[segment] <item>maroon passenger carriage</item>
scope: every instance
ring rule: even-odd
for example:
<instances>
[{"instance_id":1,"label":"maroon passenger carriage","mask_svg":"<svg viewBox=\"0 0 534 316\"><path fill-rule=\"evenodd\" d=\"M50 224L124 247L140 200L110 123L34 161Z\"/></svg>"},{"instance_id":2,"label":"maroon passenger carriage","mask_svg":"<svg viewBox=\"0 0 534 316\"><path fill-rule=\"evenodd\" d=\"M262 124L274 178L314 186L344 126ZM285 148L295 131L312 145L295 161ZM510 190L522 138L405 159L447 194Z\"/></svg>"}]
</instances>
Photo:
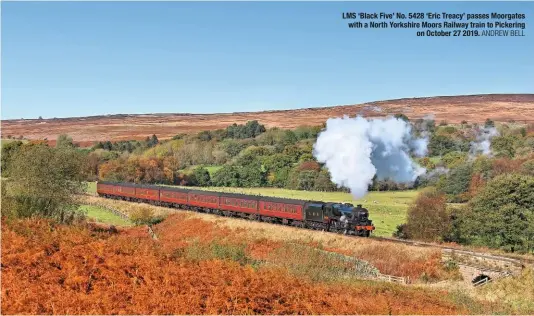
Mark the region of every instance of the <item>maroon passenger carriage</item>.
<instances>
[{"instance_id":1,"label":"maroon passenger carriage","mask_svg":"<svg viewBox=\"0 0 534 316\"><path fill-rule=\"evenodd\" d=\"M125 183L97 182L97 195L104 197L146 203L168 207L177 208L228 216L232 216L301 227L316 229L330 230L368 237L375 228L368 216L368 211L360 205L356 208L350 204L330 203L250 195L187 189L183 188Z\"/></svg>"}]
</instances>

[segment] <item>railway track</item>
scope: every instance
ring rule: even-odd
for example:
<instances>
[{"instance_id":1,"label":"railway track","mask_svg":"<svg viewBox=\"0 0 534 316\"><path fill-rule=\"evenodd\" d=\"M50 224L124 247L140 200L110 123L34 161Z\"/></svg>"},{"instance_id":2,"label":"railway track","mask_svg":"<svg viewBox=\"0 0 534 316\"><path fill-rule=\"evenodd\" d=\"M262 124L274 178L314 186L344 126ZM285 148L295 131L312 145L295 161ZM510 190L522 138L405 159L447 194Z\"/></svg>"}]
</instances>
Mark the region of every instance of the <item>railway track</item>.
<instances>
[{"instance_id":1,"label":"railway track","mask_svg":"<svg viewBox=\"0 0 534 316\"><path fill-rule=\"evenodd\" d=\"M436 244L417 241L398 239L399 238L371 236L370 239L392 242L404 244L414 246L420 247L435 248L439 248L445 251L462 255L481 258L486 259L506 262L518 266L525 266L525 264L532 265L534 266L534 259L524 258L511 257L503 255L499 255L489 254L484 252L480 252L454 247L440 245Z\"/></svg>"}]
</instances>

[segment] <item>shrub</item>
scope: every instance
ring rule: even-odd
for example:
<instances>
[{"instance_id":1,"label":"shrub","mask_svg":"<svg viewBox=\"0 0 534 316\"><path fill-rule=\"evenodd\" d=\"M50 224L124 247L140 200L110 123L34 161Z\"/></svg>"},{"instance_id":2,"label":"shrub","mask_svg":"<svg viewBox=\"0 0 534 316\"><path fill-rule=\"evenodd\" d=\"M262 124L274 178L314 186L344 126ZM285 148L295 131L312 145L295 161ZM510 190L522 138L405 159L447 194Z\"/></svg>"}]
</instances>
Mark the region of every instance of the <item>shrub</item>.
<instances>
[{"instance_id":1,"label":"shrub","mask_svg":"<svg viewBox=\"0 0 534 316\"><path fill-rule=\"evenodd\" d=\"M131 221L135 223L137 225L146 225L151 224L154 219L154 212L151 208L145 207L139 207L131 212L129 218L130 216Z\"/></svg>"},{"instance_id":2,"label":"shrub","mask_svg":"<svg viewBox=\"0 0 534 316\"><path fill-rule=\"evenodd\" d=\"M484 125L485 128L490 128L495 127L495 125L493 121L491 119L487 118Z\"/></svg>"},{"instance_id":3,"label":"shrub","mask_svg":"<svg viewBox=\"0 0 534 316\"><path fill-rule=\"evenodd\" d=\"M442 240L444 235L447 233L450 225L450 220L446 208L446 199L445 195L434 188L430 187L422 191L421 191L413 205L411 205L408 211L408 216L406 226L398 230L398 234L403 234L407 237L421 240L434 241Z\"/></svg>"},{"instance_id":4,"label":"shrub","mask_svg":"<svg viewBox=\"0 0 534 316\"><path fill-rule=\"evenodd\" d=\"M200 186L209 186L211 182L210 175L207 169L206 169L202 167L199 167L195 168L192 175L193 180L193 185Z\"/></svg>"},{"instance_id":5,"label":"shrub","mask_svg":"<svg viewBox=\"0 0 534 316\"><path fill-rule=\"evenodd\" d=\"M466 162L467 160L467 153L457 152L459 151L454 151L448 153L442 157L442 161L447 168L451 169L456 167L461 164Z\"/></svg>"}]
</instances>

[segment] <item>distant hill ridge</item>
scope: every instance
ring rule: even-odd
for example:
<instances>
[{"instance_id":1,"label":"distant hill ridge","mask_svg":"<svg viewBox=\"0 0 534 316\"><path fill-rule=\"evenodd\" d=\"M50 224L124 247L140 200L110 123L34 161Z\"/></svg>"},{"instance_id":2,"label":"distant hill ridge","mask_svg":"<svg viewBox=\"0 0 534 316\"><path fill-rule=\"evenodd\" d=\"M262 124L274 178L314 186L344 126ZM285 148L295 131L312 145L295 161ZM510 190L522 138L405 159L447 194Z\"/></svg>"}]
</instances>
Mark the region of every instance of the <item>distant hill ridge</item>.
<instances>
[{"instance_id":1,"label":"distant hill ridge","mask_svg":"<svg viewBox=\"0 0 534 316\"><path fill-rule=\"evenodd\" d=\"M436 121L446 121L450 123L459 123L464 120L470 122L482 122L486 119L505 122L514 121L534 124L534 94L485 94L480 95L445 96L410 98L370 102L361 104L306 108L287 110L275 110L256 112L243 112L204 114L182 113L126 114L119 114L50 119L2 120L2 137L23 135L26 139L55 139L59 134L68 133L75 141L84 142L107 140L142 139L149 135L155 134L161 139L169 138L179 133L195 132L223 128L234 123L244 123L250 120L257 120L268 127L294 128L300 125L320 125L331 117L362 115L368 117L378 117L400 113L404 113L411 119L423 118L428 115L433 115Z\"/></svg>"}]
</instances>

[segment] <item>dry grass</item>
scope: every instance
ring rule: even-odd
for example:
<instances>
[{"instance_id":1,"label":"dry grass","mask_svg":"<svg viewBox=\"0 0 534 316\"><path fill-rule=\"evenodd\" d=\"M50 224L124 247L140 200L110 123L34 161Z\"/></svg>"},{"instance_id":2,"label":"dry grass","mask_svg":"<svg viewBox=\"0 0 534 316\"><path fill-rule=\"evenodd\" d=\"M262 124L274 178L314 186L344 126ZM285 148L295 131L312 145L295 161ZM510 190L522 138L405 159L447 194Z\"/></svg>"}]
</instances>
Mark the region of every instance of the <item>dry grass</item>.
<instances>
[{"instance_id":1,"label":"dry grass","mask_svg":"<svg viewBox=\"0 0 534 316\"><path fill-rule=\"evenodd\" d=\"M267 240L274 242L288 242L309 245L319 248L351 256L368 262L379 269L381 273L398 276L409 277L413 282L421 278L425 280L439 280L451 277L441 268L440 259L441 250L429 248L423 248L363 238L358 238L319 231L314 231L286 226L232 218L227 218L214 215L172 209L142 204L92 197L83 197L84 203L102 205L116 209L128 214L141 207L149 207L155 214L166 215L174 213L182 214L186 217L176 217L168 219L158 226L158 231L169 230L180 230L179 240L184 240L185 233L188 238L207 239L213 234L230 237L237 240L244 240L248 244L253 244ZM188 219L201 219L193 224L184 225L182 221Z\"/></svg>"},{"instance_id":2,"label":"dry grass","mask_svg":"<svg viewBox=\"0 0 534 316\"><path fill-rule=\"evenodd\" d=\"M239 250L215 249L214 256L203 257L203 253L192 249L182 253L170 252L136 228L126 230L117 235L94 232L82 227L55 226L44 220L32 219L3 222L2 237L2 300L1 305L3 314L464 314L466 309L457 307L448 299L444 291L426 291L393 285L368 282L350 285L339 284L335 285L309 281L290 275L282 269L262 267L258 268L232 259L241 257Z\"/></svg>"},{"instance_id":3,"label":"dry grass","mask_svg":"<svg viewBox=\"0 0 534 316\"><path fill-rule=\"evenodd\" d=\"M478 288L474 293L475 298L492 302L498 302L504 305L509 313L520 314L534 314L534 271L531 267L524 270L521 274L511 278L502 279L497 282L491 283L486 286Z\"/></svg>"},{"instance_id":4,"label":"dry grass","mask_svg":"<svg viewBox=\"0 0 534 316\"><path fill-rule=\"evenodd\" d=\"M165 216L176 212L178 211L170 208L156 206L144 203L140 203L130 202L118 200L114 200L92 196L79 196L79 200L81 204L93 205L100 206L105 208L118 210L128 216L135 213L144 211L148 209L152 211L154 216Z\"/></svg>"}]
</instances>

